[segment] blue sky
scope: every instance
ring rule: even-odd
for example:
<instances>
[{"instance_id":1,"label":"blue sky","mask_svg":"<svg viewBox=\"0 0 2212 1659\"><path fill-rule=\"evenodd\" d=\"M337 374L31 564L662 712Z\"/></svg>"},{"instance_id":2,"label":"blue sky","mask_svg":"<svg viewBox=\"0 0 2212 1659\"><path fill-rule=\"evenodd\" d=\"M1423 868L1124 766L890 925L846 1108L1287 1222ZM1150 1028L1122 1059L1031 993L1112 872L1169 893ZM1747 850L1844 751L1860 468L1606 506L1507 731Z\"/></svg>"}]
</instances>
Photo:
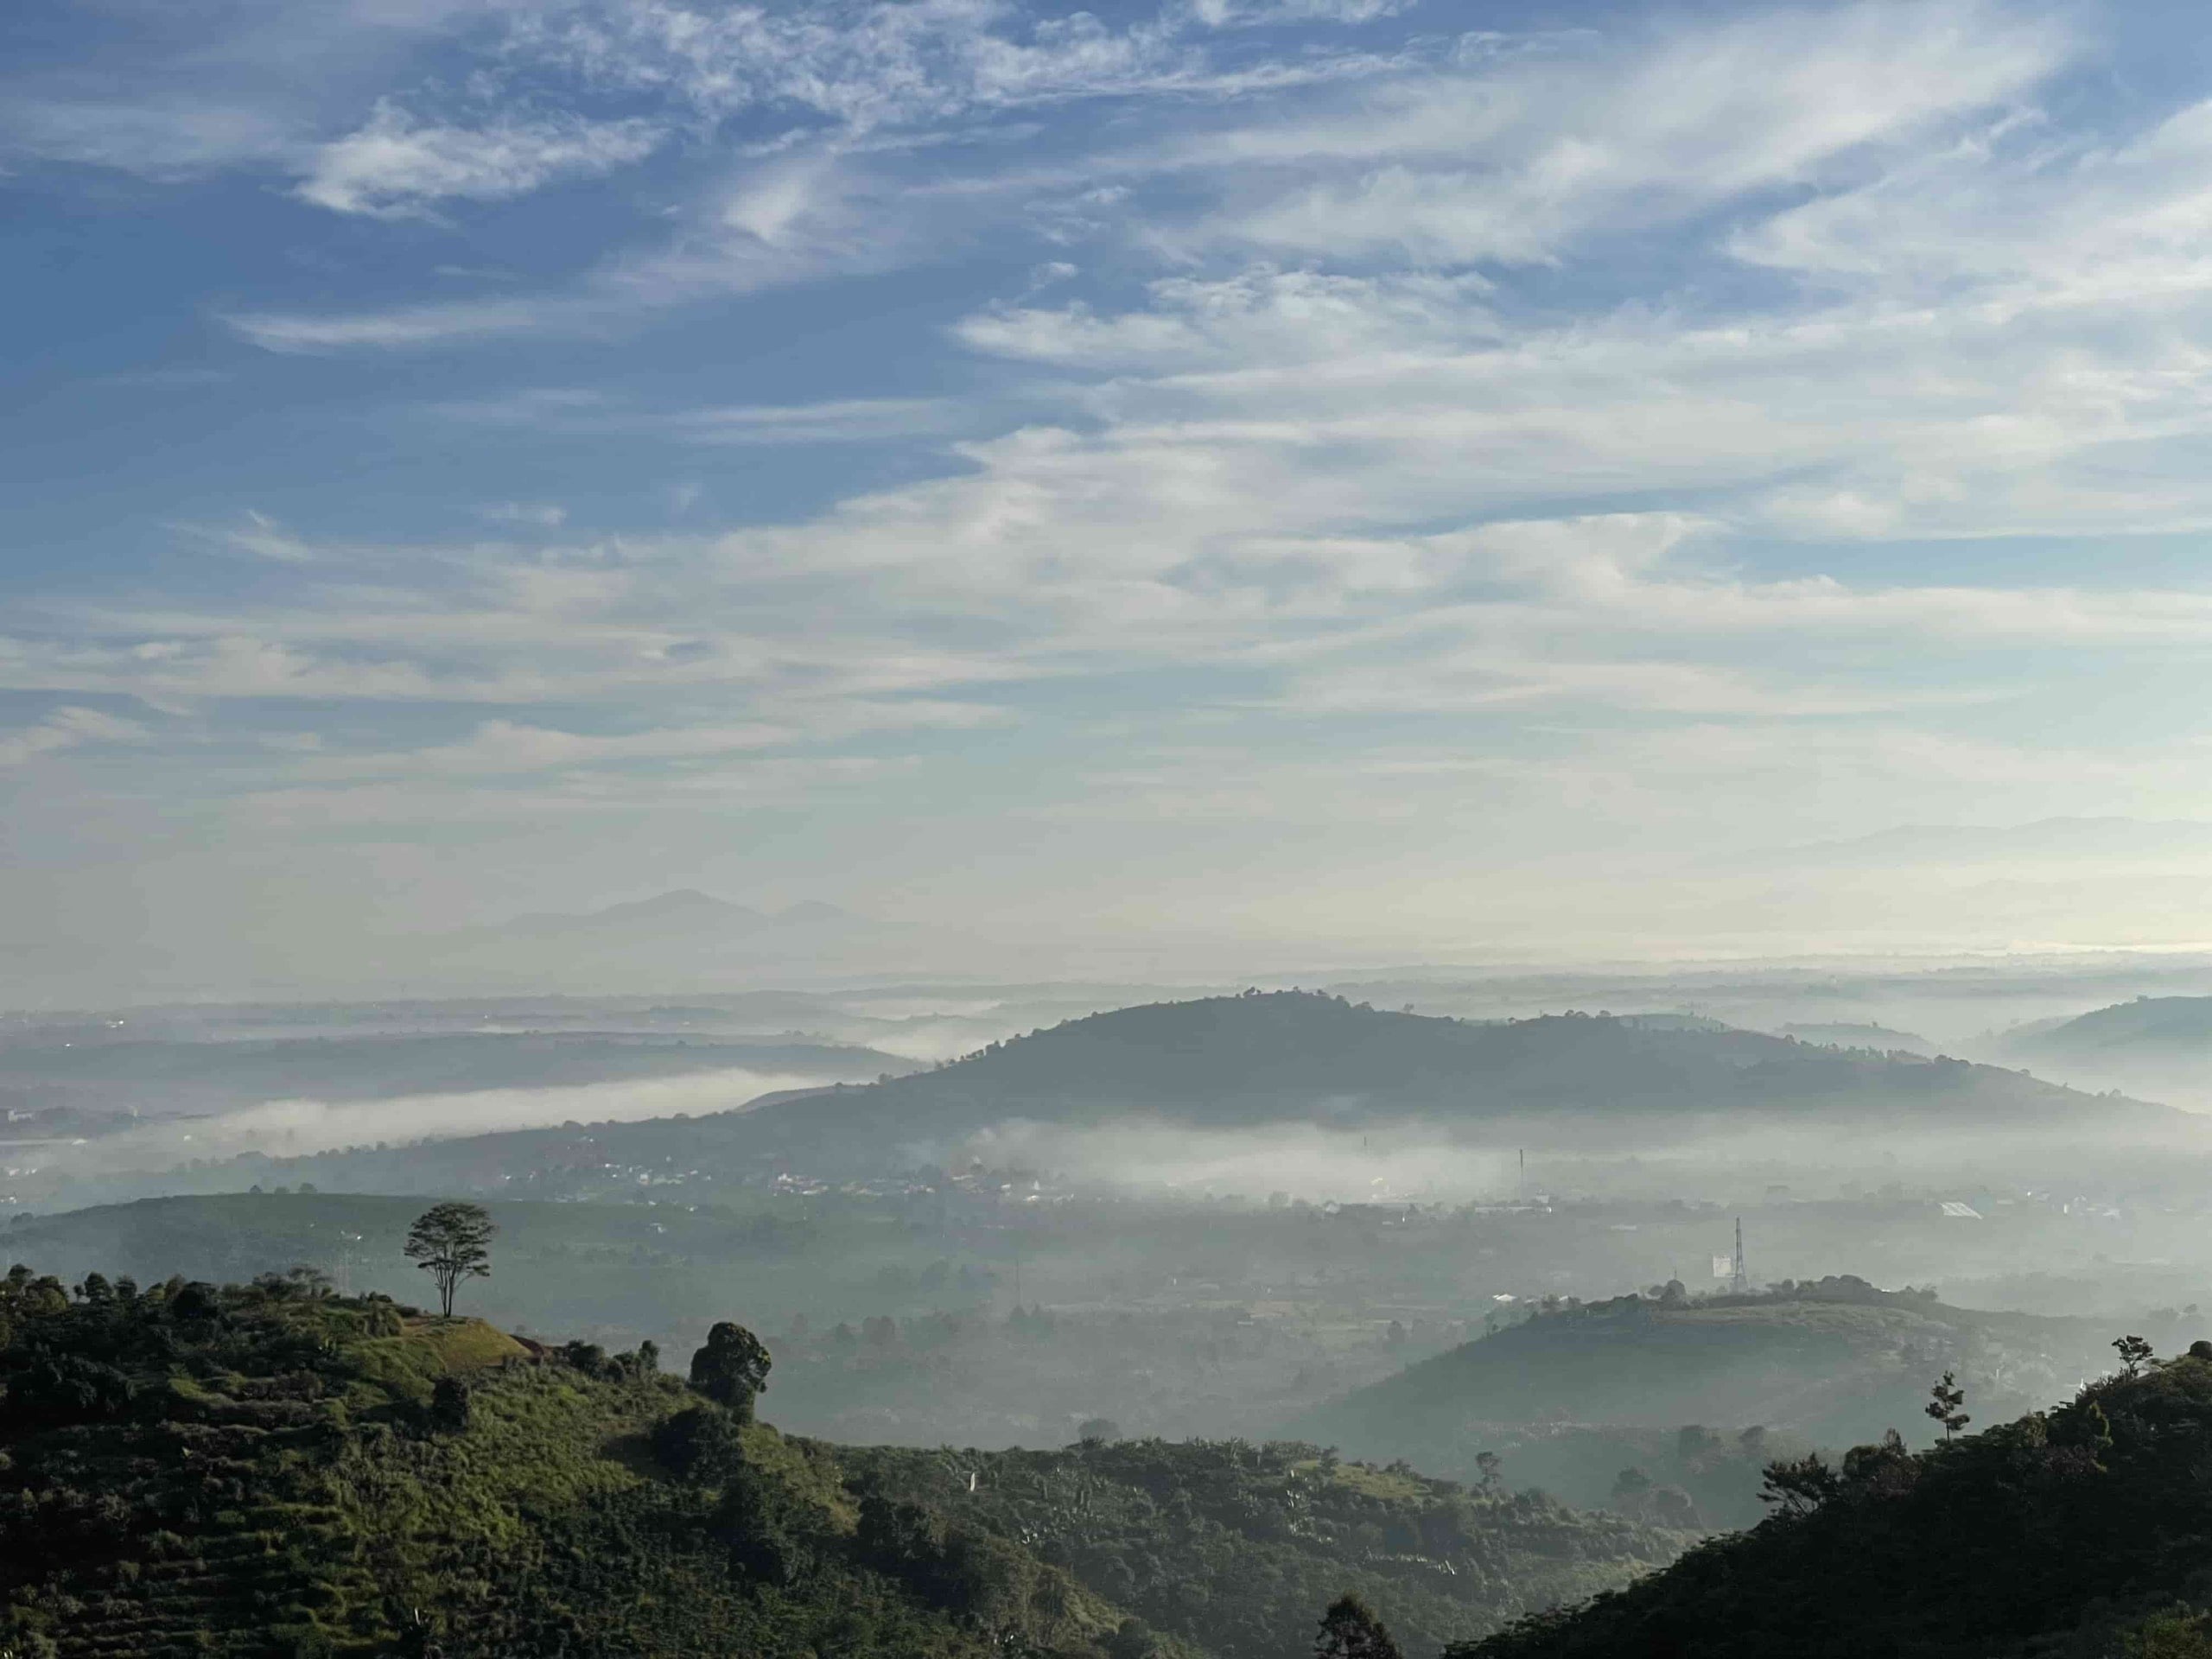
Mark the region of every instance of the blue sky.
<instances>
[{"instance_id":1,"label":"blue sky","mask_svg":"<svg viewBox=\"0 0 2212 1659\"><path fill-rule=\"evenodd\" d=\"M2212 847L2205 722L2212 474L2212 29L2177 5L1486 6L1370 0L1193 0L1080 11L976 0L721 7L679 0L33 0L0 22L0 245L10 276L0 455L0 899L10 981L129 987L144 963L207 963L210 982L312 970L374 935L613 902L681 885L769 904L819 895L963 943L975 957L1069 939L1433 958L2190 943Z\"/></svg>"}]
</instances>

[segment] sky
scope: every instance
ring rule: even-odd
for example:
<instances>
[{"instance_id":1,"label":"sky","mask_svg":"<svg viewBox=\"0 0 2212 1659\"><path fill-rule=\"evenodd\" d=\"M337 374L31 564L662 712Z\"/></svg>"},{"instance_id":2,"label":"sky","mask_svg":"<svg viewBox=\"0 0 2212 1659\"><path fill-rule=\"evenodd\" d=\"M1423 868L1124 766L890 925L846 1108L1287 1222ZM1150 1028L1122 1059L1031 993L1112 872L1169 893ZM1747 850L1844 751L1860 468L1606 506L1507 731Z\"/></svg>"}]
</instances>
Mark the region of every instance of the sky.
<instances>
[{"instance_id":1,"label":"sky","mask_svg":"<svg viewBox=\"0 0 2212 1659\"><path fill-rule=\"evenodd\" d=\"M2211 848L2212 25L2182 4L1486 5L1431 0L1176 0L1085 11L1001 1L29 0L0 17L0 1000L316 980L377 941L696 887L747 905L827 899L943 946L946 966L1068 947L1437 961L2202 945Z\"/></svg>"}]
</instances>

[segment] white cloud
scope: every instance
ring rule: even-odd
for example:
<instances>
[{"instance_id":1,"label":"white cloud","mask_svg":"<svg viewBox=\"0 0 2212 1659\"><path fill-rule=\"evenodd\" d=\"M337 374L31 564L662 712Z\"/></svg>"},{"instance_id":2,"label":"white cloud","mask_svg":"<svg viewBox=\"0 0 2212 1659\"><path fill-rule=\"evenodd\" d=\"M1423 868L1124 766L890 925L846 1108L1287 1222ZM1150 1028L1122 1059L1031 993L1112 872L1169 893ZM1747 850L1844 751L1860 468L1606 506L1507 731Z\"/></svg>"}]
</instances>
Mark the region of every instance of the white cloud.
<instances>
[{"instance_id":1,"label":"white cloud","mask_svg":"<svg viewBox=\"0 0 2212 1659\"><path fill-rule=\"evenodd\" d=\"M664 131L644 119L594 123L569 117L537 120L511 120L479 129L421 124L393 103L380 100L366 123L353 133L320 148L296 191L301 199L334 212L389 218L422 216L448 198L491 202L531 193L558 177L597 177L642 160L663 142Z\"/></svg>"},{"instance_id":2,"label":"white cloud","mask_svg":"<svg viewBox=\"0 0 2212 1659\"><path fill-rule=\"evenodd\" d=\"M1576 35L1402 42L1387 61L1319 35L1315 61L1251 27L1376 23L1375 5L1199 3L1118 27L977 0L738 10L600 0L523 16L463 124L417 124L391 104L311 158L308 193L355 216L404 217L604 170L665 129L718 176L669 203L653 246L609 249L571 286L337 313L257 303L234 321L273 350L423 347L559 331L613 337L658 310L810 282L834 317L842 279L938 260L912 315L941 320L949 292L1013 296L913 338L917 362L949 336L965 359L875 378L846 360L810 402L700 354L690 402L561 360L577 384L483 394L438 365L442 417L677 456L637 493L691 514L762 512L749 480L785 467L805 486L875 456L827 446L906 441L888 482L801 515L690 536L579 530L519 482L472 486L458 511L521 531L410 545L324 541L258 518L213 533L274 567L220 590L35 604L0 646L0 685L72 697L133 696L277 724L310 708L328 740L310 753L271 742L194 789L244 791L270 836L658 812L717 815L836 797L960 819L958 858L1002 806L1079 838L1087 818L1489 823L1529 848L1632 820L1688 843L1716 816L1751 839L1842 814L2069 810L2069 796L2186 810L2202 752L2180 698L2145 693L2212 644L2212 587L2143 543L2212 530L2212 117L2198 110L2075 130L2029 105L2082 52L2072 23L1969 0L1634 20ZM943 785L962 732L1006 721L983 804ZM2131 741L2121 753L2063 734L2067 684ZM556 114L571 71L578 107L652 111L626 124ZM1156 99L1135 120L1089 99Z\"/></svg>"},{"instance_id":3,"label":"white cloud","mask_svg":"<svg viewBox=\"0 0 2212 1659\"><path fill-rule=\"evenodd\" d=\"M252 313L231 315L224 320L251 342L270 351L308 353L365 347L409 348L532 332L555 326L588 330L601 320L604 308L575 302L519 298L457 302L407 307L385 311L327 315L308 314Z\"/></svg>"},{"instance_id":4,"label":"white cloud","mask_svg":"<svg viewBox=\"0 0 2212 1659\"><path fill-rule=\"evenodd\" d=\"M1191 14L1208 28L1252 28L1315 23L1357 25L1392 17L1411 10L1419 0L1186 0Z\"/></svg>"},{"instance_id":5,"label":"white cloud","mask_svg":"<svg viewBox=\"0 0 2212 1659\"><path fill-rule=\"evenodd\" d=\"M2001 105L2026 92L2067 60L2071 43L2056 29L1984 5L1938 1L1771 12L1646 43L1597 36L1563 45L1549 58L1481 59L1467 71L1386 80L1338 111L1206 137L1175 157L1187 166L1224 168L1225 209L1186 232L1337 260L1394 251L1423 261L1527 263L1554 259L1573 237L1662 224L1774 186L1808 183L1859 149L1917 138L1936 122Z\"/></svg>"},{"instance_id":6,"label":"white cloud","mask_svg":"<svg viewBox=\"0 0 2212 1659\"><path fill-rule=\"evenodd\" d=\"M568 517L567 508L556 504L518 502L510 501L488 505L478 510L484 518L493 523L519 525L544 530L556 530L564 524Z\"/></svg>"},{"instance_id":7,"label":"white cloud","mask_svg":"<svg viewBox=\"0 0 2212 1659\"><path fill-rule=\"evenodd\" d=\"M574 285L555 293L435 302L351 313L240 312L224 319L248 340L270 351L292 352L421 348L533 333L603 334L631 327L654 311L821 278L890 269L913 258L925 239L939 243L956 228L942 213L931 219L858 159L828 151L748 163L685 211L681 229L658 247L606 258Z\"/></svg>"},{"instance_id":8,"label":"white cloud","mask_svg":"<svg viewBox=\"0 0 2212 1659\"><path fill-rule=\"evenodd\" d=\"M47 160L113 168L158 179L172 179L265 160L285 153L297 139L294 123L263 109L181 97L149 102L49 99L29 96L14 103L0 124L10 148Z\"/></svg>"},{"instance_id":9,"label":"white cloud","mask_svg":"<svg viewBox=\"0 0 2212 1659\"><path fill-rule=\"evenodd\" d=\"M0 768L19 766L41 758L87 745L143 743L150 736L146 728L138 722L86 707L67 705L57 708L38 723L0 735Z\"/></svg>"},{"instance_id":10,"label":"white cloud","mask_svg":"<svg viewBox=\"0 0 2212 1659\"><path fill-rule=\"evenodd\" d=\"M758 106L795 107L855 130L950 118L967 111L1135 92L1202 72L1199 56L1157 22L1116 30L1088 13L1037 20L1001 0L915 0L907 4L832 3L771 10L760 8L696 9L666 0L613 0L518 20L517 37L532 56L563 62L601 86L671 93L717 117Z\"/></svg>"},{"instance_id":11,"label":"white cloud","mask_svg":"<svg viewBox=\"0 0 2212 1659\"><path fill-rule=\"evenodd\" d=\"M575 389L542 388L500 397L437 405L437 411L456 420L584 434L630 434L663 436L700 445L748 447L872 442L941 432L972 418L958 404L946 398L855 398L792 404L730 404L659 409L641 407Z\"/></svg>"},{"instance_id":12,"label":"white cloud","mask_svg":"<svg viewBox=\"0 0 2212 1659\"><path fill-rule=\"evenodd\" d=\"M302 776L321 778L361 777L388 773L474 778L629 762L697 759L751 750L789 741L790 732L766 724L686 730L657 730L617 734L584 734L500 720L485 722L465 741L409 753L327 758L302 770Z\"/></svg>"}]
</instances>

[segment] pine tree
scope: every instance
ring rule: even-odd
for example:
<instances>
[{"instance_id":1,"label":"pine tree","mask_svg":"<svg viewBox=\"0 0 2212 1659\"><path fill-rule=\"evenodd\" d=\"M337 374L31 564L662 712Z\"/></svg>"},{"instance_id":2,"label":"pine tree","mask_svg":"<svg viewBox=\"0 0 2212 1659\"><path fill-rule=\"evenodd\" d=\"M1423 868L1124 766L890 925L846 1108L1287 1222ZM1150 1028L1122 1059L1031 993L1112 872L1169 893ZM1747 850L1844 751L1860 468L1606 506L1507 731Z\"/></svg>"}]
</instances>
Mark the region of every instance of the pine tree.
<instances>
[{"instance_id":1,"label":"pine tree","mask_svg":"<svg viewBox=\"0 0 2212 1659\"><path fill-rule=\"evenodd\" d=\"M1947 1370L1931 1389L1931 1400L1923 1408L1925 1414L1942 1425L1946 1440L1967 1425L1972 1419L1961 1409L1964 1398L1963 1390L1957 1386L1955 1373Z\"/></svg>"}]
</instances>

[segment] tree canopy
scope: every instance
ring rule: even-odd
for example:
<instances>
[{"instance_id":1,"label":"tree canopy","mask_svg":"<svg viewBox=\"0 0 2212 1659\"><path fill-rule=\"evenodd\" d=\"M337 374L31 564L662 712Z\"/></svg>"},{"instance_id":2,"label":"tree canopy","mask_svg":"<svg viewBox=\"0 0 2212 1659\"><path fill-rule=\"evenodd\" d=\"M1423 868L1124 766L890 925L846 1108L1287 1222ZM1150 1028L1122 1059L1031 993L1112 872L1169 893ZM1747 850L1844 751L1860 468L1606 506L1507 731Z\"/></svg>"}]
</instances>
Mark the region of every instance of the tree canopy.
<instances>
[{"instance_id":1,"label":"tree canopy","mask_svg":"<svg viewBox=\"0 0 2212 1659\"><path fill-rule=\"evenodd\" d=\"M421 1269L431 1273L439 1294L442 1314L451 1318L457 1286L463 1278L490 1276L489 1243L497 1230L486 1210L474 1204L452 1201L436 1205L419 1217L410 1227L403 1252L416 1262Z\"/></svg>"},{"instance_id":2,"label":"tree canopy","mask_svg":"<svg viewBox=\"0 0 2212 1659\"><path fill-rule=\"evenodd\" d=\"M1347 1593L1331 1605L1323 1616L1315 1648L1315 1659L1402 1659L1402 1652L1385 1625L1367 1604L1357 1595Z\"/></svg>"},{"instance_id":3,"label":"tree canopy","mask_svg":"<svg viewBox=\"0 0 2212 1659\"><path fill-rule=\"evenodd\" d=\"M754 1397L764 1390L772 1360L766 1347L751 1331L728 1320L713 1325L706 1344L693 1353L689 1376L693 1389L730 1410L741 1421L751 1421Z\"/></svg>"}]
</instances>

